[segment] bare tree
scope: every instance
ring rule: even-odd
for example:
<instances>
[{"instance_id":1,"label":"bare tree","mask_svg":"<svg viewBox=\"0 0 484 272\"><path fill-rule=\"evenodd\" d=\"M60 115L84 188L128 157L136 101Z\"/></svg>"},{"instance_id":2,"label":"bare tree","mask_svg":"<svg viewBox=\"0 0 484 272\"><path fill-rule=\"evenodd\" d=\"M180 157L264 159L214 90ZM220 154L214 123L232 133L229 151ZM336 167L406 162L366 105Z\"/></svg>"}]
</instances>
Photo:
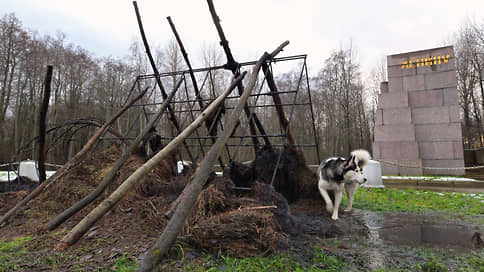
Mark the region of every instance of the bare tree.
<instances>
[{"instance_id":1,"label":"bare tree","mask_svg":"<svg viewBox=\"0 0 484 272\"><path fill-rule=\"evenodd\" d=\"M378 104L378 97L380 93L381 83L387 81L387 75L386 58L382 57L371 70L365 79L363 99L366 106L366 110L368 118L369 126L369 130L371 133L370 138L373 142L373 130L375 126L376 112Z\"/></svg>"},{"instance_id":2,"label":"bare tree","mask_svg":"<svg viewBox=\"0 0 484 272\"><path fill-rule=\"evenodd\" d=\"M321 137L320 145L323 149L323 154L328 155L341 155L348 154L352 149L359 148L365 148L369 149L371 144L371 130L369 124L368 112L365 105L367 104L364 93L364 89L359 70L359 66L355 59L355 51L351 46L347 49L341 49L333 52L325 62L317 77L313 80L316 86L319 98L315 98L315 104L317 115L317 122Z\"/></svg>"},{"instance_id":3,"label":"bare tree","mask_svg":"<svg viewBox=\"0 0 484 272\"><path fill-rule=\"evenodd\" d=\"M481 114L482 110L481 105L483 104L477 101L479 93L477 87L479 79L479 70L475 69L481 64L475 60L479 57L479 51L477 47L477 37L475 29L471 23L467 21L456 34L454 45L455 49L457 76L457 87L460 98L460 104L463 111L464 125L463 123L464 140L466 147L470 148L477 144L482 147L482 121ZM482 94L479 98L482 99Z\"/></svg>"}]
</instances>

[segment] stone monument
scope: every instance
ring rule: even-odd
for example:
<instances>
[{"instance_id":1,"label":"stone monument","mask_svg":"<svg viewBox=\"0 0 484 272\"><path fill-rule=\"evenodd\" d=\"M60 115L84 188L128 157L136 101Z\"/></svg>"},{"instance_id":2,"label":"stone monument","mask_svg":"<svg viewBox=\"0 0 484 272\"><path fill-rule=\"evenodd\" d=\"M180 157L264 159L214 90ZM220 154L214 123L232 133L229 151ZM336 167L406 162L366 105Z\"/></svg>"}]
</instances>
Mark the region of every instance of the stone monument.
<instances>
[{"instance_id":1,"label":"stone monument","mask_svg":"<svg viewBox=\"0 0 484 272\"><path fill-rule=\"evenodd\" d=\"M416 175L465 175L464 169L454 169L464 166L463 145L458 100L455 57L452 46L436 48L387 56L388 82L381 83L381 92L377 109L374 133L373 154L374 158L381 161L383 174Z\"/></svg>"}]
</instances>

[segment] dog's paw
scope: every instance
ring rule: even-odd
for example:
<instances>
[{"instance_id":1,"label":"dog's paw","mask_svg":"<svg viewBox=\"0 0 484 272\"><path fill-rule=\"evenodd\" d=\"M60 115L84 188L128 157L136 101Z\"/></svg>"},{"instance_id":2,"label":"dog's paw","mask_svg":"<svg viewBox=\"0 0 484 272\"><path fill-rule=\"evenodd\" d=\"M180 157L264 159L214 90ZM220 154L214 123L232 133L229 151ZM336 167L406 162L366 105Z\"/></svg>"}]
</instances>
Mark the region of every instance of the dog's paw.
<instances>
[{"instance_id":1,"label":"dog's paw","mask_svg":"<svg viewBox=\"0 0 484 272\"><path fill-rule=\"evenodd\" d=\"M338 218L339 220L338 215L332 215L331 219L332 217L332 220L338 220Z\"/></svg>"}]
</instances>

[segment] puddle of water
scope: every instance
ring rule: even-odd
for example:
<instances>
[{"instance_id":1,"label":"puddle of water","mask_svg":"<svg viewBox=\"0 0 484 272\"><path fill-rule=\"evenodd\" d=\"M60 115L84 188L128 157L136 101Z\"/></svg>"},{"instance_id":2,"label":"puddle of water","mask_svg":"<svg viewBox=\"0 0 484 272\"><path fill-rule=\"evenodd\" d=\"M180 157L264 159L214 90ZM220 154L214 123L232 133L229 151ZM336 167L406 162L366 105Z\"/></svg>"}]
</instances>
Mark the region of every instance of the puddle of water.
<instances>
[{"instance_id":1,"label":"puddle of water","mask_svg":"<svg viewBox=\"0 0 484 272\"><path fill-rule=\"evenodd\" d=\"M369 232L368 238L369 248L368 252L370 259L369 268L373 270L385 267L385 260L390 258L387 245L394 246L426 247L430 248L449 249L465 252L476 249L475 237L473 237L476 232L482 234L482 230L478 230L471 226L450 222L437 222L431 217L423 215L380 213L369 211L356 211L356 215L360 217L367 227Z\"/></svg>"},{"instance_id":2,"label":"puddle of water","mask_svg":"<svg viewBox=\"0 0 484 272\"><path fill-rule=\"evenodd\" d=\"M370 258L369 268L373 271L381 268L385 266L385 253L378 249L384 246L383 240L380 236L379 231L384 220L382 215L376 212L364 211L359 211L360 215L363 221L368 228L368 241L370 245L368 254Z\"/></svg>"},{"instance_id":3,"label":"puddle of water","mask_svg":"<svg viewBox=\"0 0 484 272\"><path fill-rule=\"evenodd\" d=\"M475 242L473 238L474 234L479 231L472 227L466 225L448 222L435 222L429 217L421 215L399 214L379 213L368 211L360 211L361 217L369 229L370 234L369 237L370 242L379 243L390 243L397 246L400 245L416 247L423 246L428 247L453 249L466 251L475 249Z\"/></svg>"}]
</instances>

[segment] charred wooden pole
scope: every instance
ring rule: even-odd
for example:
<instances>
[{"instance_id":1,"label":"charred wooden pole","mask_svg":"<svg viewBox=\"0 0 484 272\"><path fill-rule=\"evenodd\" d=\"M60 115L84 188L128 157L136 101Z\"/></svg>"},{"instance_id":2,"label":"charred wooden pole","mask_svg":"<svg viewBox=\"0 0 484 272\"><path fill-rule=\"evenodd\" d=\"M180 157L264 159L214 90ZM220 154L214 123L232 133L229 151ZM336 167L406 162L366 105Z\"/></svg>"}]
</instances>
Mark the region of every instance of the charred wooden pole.
<instances>
[{"instance_id":1,"label":"charred wooden pole","mask_svg":"<svg viewBox=\"0 0 484 272\"><path fill-rule=\"evenodd\" d=\"M224 68L230 70L236 77L240 72L239 67L240 67L239 63L235 61L230 48L228 44L228 40L226 38L220 23L220 19L216 13L212 0L207 0L207 1L212 18L217 30L218 34L220 38L220 43L223 48L227 58L227 62L224 66ZM253 135L252 140L254 147L255 151L258 151L260 144L256 136L257 134L256 127L251 117L252 115L249 108L246 103L244 106L244 111L248 120L250 133ZM244 91L244 87L242 81L238 86L238 91L240 96Z\"/></svg>"},{"instance_id":2,"label":"charred wooden pole","mask_svg":"<svg viewBox=\"0 0 484 272\"><path fill-rule=\"evenodd\" d=\"M157 113L151 118L142 131L131 144L123 153L116 163L104 177L100 184L90 193L82 199L64 211L48 223L46 228L51 231L80 210L82 209L98 197L114 179L123 165L132 153L137 149L144 138L155 125L171 101L183 81L181 77L178 83L168 97L164 101Z\"/></svg>"},{"instance_id":3,"label":"charred wooden pole","mask_svg":"<svg viewBox=\"0 0 484 272\"><path fill-rule=\"evenodd\" d=\"M163 257L171 246L175 241L185 222L189 214L209 176L213 165L222 151L223 147L231 136L232 132L236 125L242 111L247 102L252 90L255 86L262 63L266 62L279 53L289 42L287 41L282 44L271 54L265 53L259 60L253 69L247 88L242 95L235 109L232 111L224 131L218 139L195 172L194 177L185 195L179 204L172 218L169 222L164 231L155 244L145 255L142 262L139 266L138 271L151 271Z\"/></svg>"},{"instance_id":4,"label":"charred wooden pole","mask_svg":"<svg viewBox=\"0 0 484 272\"><path fill-rule=\"evenodd\" d=\"M159 72L157 68L152 55L150 49L144 30L142 23L141 18L136 1L132 1L136 15L139 28L142 39L145 49L148 58L154 74L158 86L162 95L163 99L167 99L167 94L163 86L161 81ZM180 130L180 127L172 107L168 104L169 119L179 134ZM194 159L187 144L186 144L184 140L183 144L191 161L195 160Z\"/></svg>"},{"instance_id":5,"label":"charred wooden pole","mask_svg":"<svg viewBox=\"0 0 484 272\"><path fill-rule=\"evenodd\" d=\"M104 133L116 119L120 116L132 105L137 101L147 92L148 88L147 87L144 91L134 98L122 108L108 121L100 128L93 135L78 153L67 162L52 176L44 182L37 187L5 214L0 218L0 225L3 223L19 209L41 193L51 185L70 171L74 167L78 165L86 158L88 153L92 148L96 142Z\"/></svg>"},{"instance_id":6,"label":"charred wooden pole","mask_svg":"<svg viewBox=\"0 0 484 272\"><path fill-rule=\"evenodd\" d=\"M195 93L196 99L198 103L201 110L205 108L205 106L203 102L203 98L200 93L196 79L187 53L185 49L182 41L170 16L168 16L167 19L174 34L184 59L187 65ZM207 117L205 124L207 132L210 136L217 136L217 123L219 122L222 112L224 112L224 105L222 102L221 106L221 110L217 110L212 116ZM222 169L224 168L224 164L220 156L219 158L219 162ZM212 143L215 143L216 139L211 137Z\"/></svg>"},{"instance_id":7,"label":"charred wooden pole","mask_svg":"<svg viewBox=\"0 0 484 272\"><path fill-rule=\"evenodd\" d=\"M53 66L49 65L47 67L46 76L44 82L44 95L42 104L40 109L39 118L39 143L38 164L39 178L39 182L43 183L46 179L45 163L46 155L45 139L46 137L46 117L50 98L51 88L51 83L53 70Z\"/></svg>"},{"instance_id":8,"label":"charred wooden pole","mask_svg":"<svg viewBox=\"0 0 484 272\"><path fill-rule=\"evenodd\" d=\"M179 35L172 21L170 16L168 16L167 19L174 34L178 44L181 52L187 65L189 72L193 85L196 97L196 98L201 109L203 109L204 108L203 99L200 94L200 93L196 79L190 62L186 51Z\"/></svg>"},{"instance_id":9,"label":"charred wooden pole","mask_svg":"<svg viewBox=\"0 0 484 272\"><path fill-rule=\"evenodd\" d=\"M263 128L262 124L259 119L255 113L252 113L252 117L263 138L265 143L265 145L271 146L271 144L269 138L266 133L264 128Z\"/></svg>"},{"instance_id":10,"label":"charred wooden pole","mask_svg":"<svg viewBox=\"0 0 484 272\"><path fill-rule=\"evenodd\" d=\"M262 66L262 69L265 75L269 89L275 105L279 120L282 131L286 133L286 137L289 145L295 145L295 141L289 127L289 122L286 117L282 106L282 102L278 92L277 87L274 80L272 72L271 72L268 64L264 63Z\"/></svg>"},{"instance_id":11,"label":"charred wooden pole","mask_svg":"<svg viewBox=\"0 0 484 272\"><path fill-rule=\"evenodd\" d=\"M136 183L140 179L144 176L160 163L165 157L178 148L178 146L202 124L208 115L210 115L223 102L226 97L235 87L236 83L243 79L245 73L236 78L226 91L209 105L191 124L154 156L139 168L132 174L107 198L94 209L85 217L56 245L56 249L62 249L73 244L95 223L108 211L122 199Z\"/></svg>"}]
</instances>

